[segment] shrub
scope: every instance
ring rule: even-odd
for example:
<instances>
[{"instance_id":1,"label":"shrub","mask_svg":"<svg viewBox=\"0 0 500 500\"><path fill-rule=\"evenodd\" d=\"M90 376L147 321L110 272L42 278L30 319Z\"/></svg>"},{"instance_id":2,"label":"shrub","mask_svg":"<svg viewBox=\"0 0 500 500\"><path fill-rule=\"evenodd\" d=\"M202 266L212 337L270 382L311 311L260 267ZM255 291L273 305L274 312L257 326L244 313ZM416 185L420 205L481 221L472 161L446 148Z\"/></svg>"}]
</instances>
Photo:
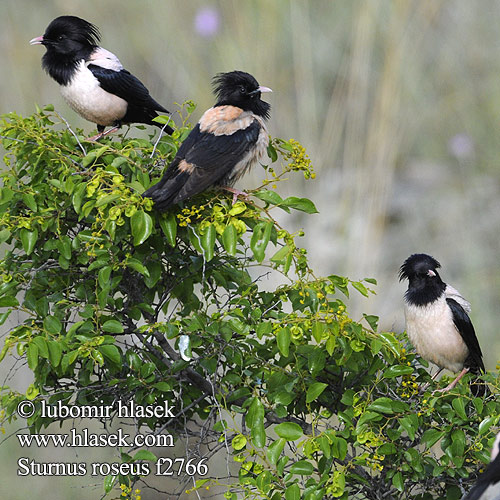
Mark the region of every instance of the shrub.
<instances>
[{"instance_id":1,"label":"shrub","mask_svg":"<svg viewBox=\"0 0 500 500\"><path fill-rule=\"evenodd\" d=\"M359 281L336 275L317 277L299 243L303 231L291 233L276 220L276 211L316 213L312 201L298 197L281 198L275 185L295 173L315 178L308 156L298 141L271 140L264 184L234 204L222 191L206 192L161 215L141 193L158 178L189 131L188 117L195 105L187 102L179 113L183 124L172 137L140 139L119 135L94 144L83 141L81 131L73 132L49 106L25 119L13 113L4 116L0 132L6 153L0 200L0 241L8 248L0 264L0 324L4 324L13 310L21 319L6 333L0 359L13 354L26 361L35 379L23 395L4 386L1 399L7 421L15 420L17 404L28 398L37 408L27 425L34 434L46 429L54 420L40 416L40 399L72 405L110 405L134 403L139 406L171 404L174 417L149 415L136 419L137 430L147 428L156 433L167 431L181 440L189 432L188 459L199 465L211 464L209 458L225 454L232 463L226 478L215 478L203 467L184 471L174 496L186 489L224 487L226 498L305 499L457 499L469 487L482 464L486 462L500 414L497 375L488 372L484 377L492 389L485 399L472 397L466 381L447 394L418 391L430 379L424 362L408 348L406 335L377 330L378 317L365 315L357 321L349 316L344 299L352 293L368 297L376 283L372 278ZM117 482L131 499L138 476L122 474L104 478L104 493L108 495ZM157 459L149 450L121 450L123 464Z\"/></svg>"}]
</instances>

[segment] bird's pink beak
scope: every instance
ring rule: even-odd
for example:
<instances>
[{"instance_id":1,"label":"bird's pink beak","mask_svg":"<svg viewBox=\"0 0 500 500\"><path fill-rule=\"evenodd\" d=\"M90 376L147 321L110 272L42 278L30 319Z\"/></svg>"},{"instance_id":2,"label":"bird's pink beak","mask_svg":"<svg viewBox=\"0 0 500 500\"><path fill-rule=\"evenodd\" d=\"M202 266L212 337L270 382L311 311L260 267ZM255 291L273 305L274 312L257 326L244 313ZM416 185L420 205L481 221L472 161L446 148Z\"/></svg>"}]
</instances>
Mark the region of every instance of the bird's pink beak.
<instances>
[{"instance_id":1,"label":"bird's pink beak","mask_svg":"<svg viewBox=\"0 0 500 500\"><path fill-rule=\"evenodd\" d=\"M264 86L259 86L257 90L261 92L261 93L272 92L272 89L269 88Z\"/></svg>"},{"instance_id":2,"label":"bird's pink beak","mask_svg":"<svg viewBox=\"0 0 500 500\"><path fill-rule=\"evenodd\" d=\"M434 271L430 270L429 270L427 274L429 275L427 276L434 277L436 276L436 273Z\"/></svg>"},{"instance_id":3,"label":"bird's pink beak","mask_svg":"<svg viewBox=\"0 0 500 500\"><path fill-rule=\"evenodd\" d=\"M31 40L30 40L29 44L32 45L42 44L44 39L43 36L39 36L37 37L36 37Z\"/></svg>"}]
</instances>

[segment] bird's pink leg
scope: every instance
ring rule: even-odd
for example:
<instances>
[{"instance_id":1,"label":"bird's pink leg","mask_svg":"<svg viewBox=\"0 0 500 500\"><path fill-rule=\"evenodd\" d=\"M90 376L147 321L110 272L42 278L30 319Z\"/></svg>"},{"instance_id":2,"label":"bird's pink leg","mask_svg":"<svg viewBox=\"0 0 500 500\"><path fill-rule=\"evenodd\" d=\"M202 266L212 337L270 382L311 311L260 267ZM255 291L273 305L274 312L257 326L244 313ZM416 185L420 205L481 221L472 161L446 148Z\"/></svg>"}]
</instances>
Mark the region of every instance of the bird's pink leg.
<instances>
[{"instance_id":1,"label":"bird's pink leg","mask_svg":"<svg viewBox=\"0 0 500 500\"><path fill-rule=\"evenodd\" d=\"M116 132L120 127L118 126L116 126L106 131L101 132L97 134L94 136L88 138L87 140L90 141L96 141L106 136L111 133Z\"/></svg>"},{"instance_id":2,"label":"bird's pink leg","mask_svg":"<svg viewBox=\"0 0 500 500\"><path fill-rule=\"evenodd\" d=\"M231 187L225 186L221 186L221 189L225 190L229 192L233 193L233 197L232 202L233 206L236 203L238 196L241 196L247 201L249 197L249 194L245 192Z\"/></svg>"},{"instance_id":3,"label":"bird's pink leg","mask_svg":"<svg viewBox=\"0 0 500 500\"><path fill-rule=\"evenodd\" d=\"M438 392L442 393L447 392L454 388L461 379L469 370L469 368L463 368L463 369L460 373L456 378L456 379L451 382L446 388L437 390L434 392Z\"/></svg>"}]
</instances>

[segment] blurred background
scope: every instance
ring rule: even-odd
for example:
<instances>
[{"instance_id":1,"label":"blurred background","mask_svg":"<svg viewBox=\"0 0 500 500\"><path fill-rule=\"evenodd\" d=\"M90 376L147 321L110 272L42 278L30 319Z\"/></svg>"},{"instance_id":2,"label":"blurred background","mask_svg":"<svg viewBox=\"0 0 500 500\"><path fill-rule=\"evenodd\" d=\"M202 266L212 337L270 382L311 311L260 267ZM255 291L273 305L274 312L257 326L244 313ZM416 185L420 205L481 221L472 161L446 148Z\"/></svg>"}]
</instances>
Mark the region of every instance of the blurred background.
<instances>
[{"instance_id":1,"label":"blurred background","mask_svg":"<svg viewBox=\"0 0 500 500\"><path fill-rule=\"evenodd\" d=\"M404 327L402 295L407 287L397 279L399 266L412 253L425 251L442 262L442 278L457 287L472 303L472 316L488 369L494 370L500 357L500 342L496 322L500 299L500 133L500 5L499 1L440 0L337 0L255 0L251 1L95 0L3 0L0 21L0 113L14 111L27 116L39 105L51 103L73 125L93 134L92 125L79 118L64 102L55 83L41 69L42 46L28 46L29 39L42 34L52 19L63 14L78 15L97 25L102 33L102 46L117 54L123 65L146 84L154 98L171 110L188 98L198 103L192 122L213 102L210 80L218 72L239 69L252 73L260 83L274 90L264 98L273 105L269 129L273 136L297 139L306 147L318 174L315 181L296 180L278 186L281 195L309 196L315 202L321 214L308 216L282 214L289 228L306 228L303 244L318 275L338 274L357 279L372 277L378 279L377 296L353 300L354 316L365 312L379 315L382 329L401 331ZM241 188L257 187L265 175L258 166L237 185ZM3 492L6 481L15 480L15 464L0 479Z\"/></svg>"}]
</instances>

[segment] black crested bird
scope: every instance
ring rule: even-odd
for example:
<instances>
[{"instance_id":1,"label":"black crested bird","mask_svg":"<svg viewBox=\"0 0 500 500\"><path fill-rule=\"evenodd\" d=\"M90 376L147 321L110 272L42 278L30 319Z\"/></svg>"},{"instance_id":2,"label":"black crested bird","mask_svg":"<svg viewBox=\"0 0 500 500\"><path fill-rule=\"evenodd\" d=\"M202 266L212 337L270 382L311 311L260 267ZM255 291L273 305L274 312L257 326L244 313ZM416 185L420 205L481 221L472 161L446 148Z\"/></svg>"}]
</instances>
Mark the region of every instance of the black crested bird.
<instances>
[{"instance_id":1,"label":"black crested bird","mask_svg":"<svg viewBox=\"0 0 500 500\"><path fill-rule=\"evenodd\" d=\"M45 46L46 52L42 59L42 65L45 70L60 86L61 93L70 106L84 118L97 124L98 135L91 139L97 139L119 128L122 124L133 123L142 123L162 127L162 125L151 120L158 116L157 112L170 113L151 97L146 87L133 75L123 68L119 60L114 54L99 46L100 34L96 26L80 18L73 16L60 16L50 23L43 35L30 40L30 45L41 44ZM164 130L170 135L174 130L167 125ZM105 126L115 127L104 134Z\"/></svg>"},{"instance_id":2,"label":"black crested bird","mask_svg":"<svg viewBox=\"0 0 500 500\"><path fill-rule=\"evenodd\" d=\"M484 472L480 474L475 485L464 498L463 500L479 500L487 489L491 486L496 486L500 481L500 432L496 438L491 453L491 461ZM495 498L496 500L500 499L500 495L495 497L488 495L488 498Z\"/></svg>"},{"instance_id":3,"label":"black crested bird","mask_svg":"<svg viewBox=\"0 0 500 500\"><path fill-rule=\"evenodd\" d=\"M482 358L482 353L473 326L469 317L470 305L457 290L442 281L437 270L441 266L437 260L427 254L413 254L403 264L400 269L400 280L409 279L409 285L405 295L405 308L406 328L409 339L423 358L434 363L441 369L445 368L453 372L460 372L457 378L442 391L450 391L468 371L477 374L485 370ZM471 391L477 396L485 393L485 385L470 383Z\"/></svg>"},{"instance_id":4,"label":"black crested bird","mask_svg":"<svg viewBox=\"0 0 500 500\"><path fill-rule=\"evenodd\" d=\"M264 121L269 117L270 105L261 100L261 92L272 92L269 88L260 86L254 77L242 71L233 71L216 75L213 80L216 104L206 111L180 147L174 159L159 182L147 190L143 196L152 198L158 210L163 210L213 186L222 186L236 196L242 192L230 188L255 162L260 160L266 151L270 139Z\"/></svg>"}]
</instances>

